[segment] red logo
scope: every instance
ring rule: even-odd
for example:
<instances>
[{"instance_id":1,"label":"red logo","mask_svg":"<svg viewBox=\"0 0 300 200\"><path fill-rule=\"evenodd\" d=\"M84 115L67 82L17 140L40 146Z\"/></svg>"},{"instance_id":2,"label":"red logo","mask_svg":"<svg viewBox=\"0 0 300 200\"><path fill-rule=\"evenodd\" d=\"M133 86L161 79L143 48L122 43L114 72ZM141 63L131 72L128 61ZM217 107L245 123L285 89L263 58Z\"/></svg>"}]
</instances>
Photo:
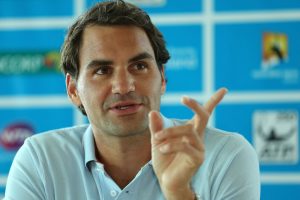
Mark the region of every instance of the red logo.
<instances>
[{"instance_id":1,"label":"red logo","mask_svg":"<svg viewBox=\"0 0 300 200\"><path fill-rule=\"evenodd\" d=\"M20 148L23 144L25 139L30 136L34 134L34 132L33 127L26 123L21 122L19 123L15 123L11 124L5 128L0 136L0 145L9 150L16 150Z\"/></svg>"}]
</instances>

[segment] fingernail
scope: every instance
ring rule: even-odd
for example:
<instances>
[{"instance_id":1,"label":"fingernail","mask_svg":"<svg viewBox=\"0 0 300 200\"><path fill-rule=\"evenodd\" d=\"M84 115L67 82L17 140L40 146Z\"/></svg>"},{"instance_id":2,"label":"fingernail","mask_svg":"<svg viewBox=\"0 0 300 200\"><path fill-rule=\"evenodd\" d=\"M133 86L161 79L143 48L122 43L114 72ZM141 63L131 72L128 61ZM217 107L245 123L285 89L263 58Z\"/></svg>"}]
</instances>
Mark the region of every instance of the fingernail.
<instances>
[{"instance_id":1,"label":"fingernail","mask_svg":"<svg viewBox=\"0 0 300 200\"><path fill-rule=\"evenodd\" d=\"M220 89L223 89L225 92L226 94L228 92L228 88L224 87L222 88Z\"/></svg>"},{"instance_id":2,"label":"fingernail","mask_svg":"<svg viewBox=\"0 0 300 200\"><path fill-rule=\"evenodd\" d=\"M188 101L190 99L187 95L183 95L181 99L182 103L184 101Z\"/></svg>"}]
</instances>

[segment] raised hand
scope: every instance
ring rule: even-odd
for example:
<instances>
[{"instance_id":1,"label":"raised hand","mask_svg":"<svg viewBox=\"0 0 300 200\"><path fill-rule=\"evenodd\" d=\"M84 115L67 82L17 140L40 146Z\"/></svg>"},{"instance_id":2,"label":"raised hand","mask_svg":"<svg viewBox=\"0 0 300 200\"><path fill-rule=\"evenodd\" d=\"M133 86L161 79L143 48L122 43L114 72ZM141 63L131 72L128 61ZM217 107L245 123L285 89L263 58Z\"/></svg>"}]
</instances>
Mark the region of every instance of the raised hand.
<instances>
[{"instance_id":1,"label":"raised hand","mask_svg":"<svg viewBox=\"0 0 300 200\"><path fill-rule=\"evenodd\" d=\"M195 114L193 118L184 125L172 127L164 129L162 119L157 111L151 111L149 114L149 120L151 136L152 150L152 161L155 172L160 184L160 186L167 200L180 199L180 200L189 199L193 199L193 194L190 187L190 183L193 176L204 161L204 153L205 149L204 142L204 132L211 114L216 106L222 99L228 90L223 88L222 88L213 95L204 106L202 106L192 99L187 97L182 97L182 103L189 107Z\"/></svg>"}]
</instances>

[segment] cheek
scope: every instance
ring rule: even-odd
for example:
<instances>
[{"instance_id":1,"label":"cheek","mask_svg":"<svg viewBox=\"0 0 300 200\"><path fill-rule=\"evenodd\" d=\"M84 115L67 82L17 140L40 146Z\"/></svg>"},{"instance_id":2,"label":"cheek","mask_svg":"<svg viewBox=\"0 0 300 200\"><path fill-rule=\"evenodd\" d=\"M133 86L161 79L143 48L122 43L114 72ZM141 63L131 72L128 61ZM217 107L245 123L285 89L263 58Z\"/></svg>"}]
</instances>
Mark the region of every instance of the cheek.
<instances>
[{"instance_id":1,"label":"cheek","mask_svg":"<svg viewBox=\"0 0 300 200\"><path fill-rule=\"evenodd\" d=\"M83 81L78 84L78 90L81 100L85 107L89 107L95 105L95 106L103 101L105 94L104 96L105 89L101 87L98 86L99 84L92 82L85 82Z\"/></svg>"},{"instance_id":2,"label":"cheek","mask_svg":"<svg viewBox=\"0 0 300 200\"><path fill-rule=\"evenodd\" d=\"M154 102L152 103L156 104L159 104L160 102L161 97L162 93L162 86L160 82L159 81L161 80L156 80L158 81L154 83L156 84L148 84L149 98L153 100Z\"/></svg>"},{"instance_id":3,"label":"cheek","mask_svg":"<svg viewBox=\"0 0 300 200\"><path fill-rule=\"evenodd\" d=\"M147 93L150 97L160 95L161 93L161 87L162 89L161 80L159 79L149 80L149 81L144 79L142 83L144 84L136 84L136 88L137 92L143 92Z\"/></svg>"}]
</instances>

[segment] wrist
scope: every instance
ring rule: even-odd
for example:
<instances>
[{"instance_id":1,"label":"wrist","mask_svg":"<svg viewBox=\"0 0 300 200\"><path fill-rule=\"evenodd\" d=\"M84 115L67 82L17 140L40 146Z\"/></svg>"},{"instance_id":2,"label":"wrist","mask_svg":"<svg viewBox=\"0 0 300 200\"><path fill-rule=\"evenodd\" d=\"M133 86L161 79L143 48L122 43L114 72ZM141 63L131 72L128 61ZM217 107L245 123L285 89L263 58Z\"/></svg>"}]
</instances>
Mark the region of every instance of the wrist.
<instances>
[{"instance_id":1,"label":"wrist","mask_svg":"<svg viewBox=\"0 0 300 200\"><path fill-rule=\"evenodd\" d=\"M198 200L198 198L191 188L186 188L184 189L178 189L175 191L164 191L164 195L166 200Z\"/></svg>"}]
</instances>

